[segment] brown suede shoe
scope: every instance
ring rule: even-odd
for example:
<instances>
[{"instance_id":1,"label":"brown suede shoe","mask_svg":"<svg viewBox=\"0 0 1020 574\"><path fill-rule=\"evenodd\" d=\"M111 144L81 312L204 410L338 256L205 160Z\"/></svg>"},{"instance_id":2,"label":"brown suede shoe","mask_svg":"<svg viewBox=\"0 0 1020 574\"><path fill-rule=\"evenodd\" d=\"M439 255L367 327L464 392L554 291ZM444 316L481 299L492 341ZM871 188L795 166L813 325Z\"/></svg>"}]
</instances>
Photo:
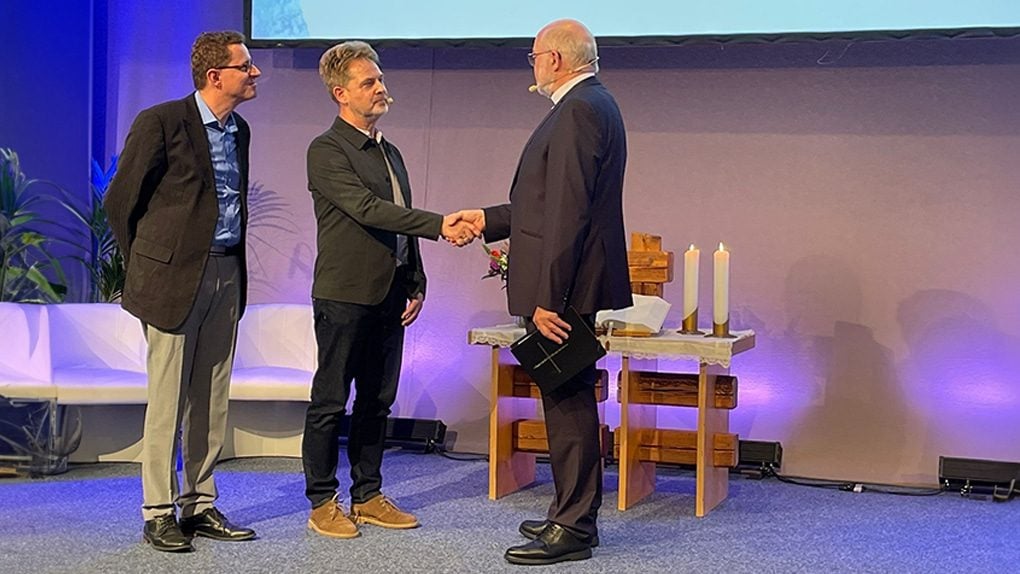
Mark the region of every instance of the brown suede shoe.
<instances>
[{"instance_id":1,"label":"brown suede shoe","mask_svg":"<svg viewBox=\"0 0 1020 574\"><path fill-rule=\"evenodd\" d=\"M356 537L360 535L357 525L347 516L338 499L334 499L313 509L308 520L308 527L317 533L328 537L348 539Z\"/></svg>"},{"instance_id":2,"label":"brown suede shoe","mask_svg":"<svg viewBox=\"0 0 1020 574\"><path fill-rule=\"evenodd\" d=\"M400 510L393 501L383 495L379 494L365 503L352 505L351 518L358 524L366 523L393 529L408 529L417 527L421 524L414 515Z\"/></svg>"}]
</instances>

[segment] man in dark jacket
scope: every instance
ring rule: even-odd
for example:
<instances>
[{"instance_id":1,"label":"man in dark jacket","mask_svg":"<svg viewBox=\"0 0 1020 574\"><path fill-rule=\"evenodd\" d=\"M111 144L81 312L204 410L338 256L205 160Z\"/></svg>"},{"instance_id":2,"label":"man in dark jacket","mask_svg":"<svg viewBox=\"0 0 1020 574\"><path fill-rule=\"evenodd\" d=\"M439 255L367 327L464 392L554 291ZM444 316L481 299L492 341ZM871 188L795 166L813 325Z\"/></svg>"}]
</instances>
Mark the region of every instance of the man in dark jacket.
<instances>
[{"instance_id":1,"label":"man in dark jacket","mask_svg":"<svg viewBox=\"0 0 1020 574\"><path fill-rule=\"evenodd\" d=\"M195 92L183 99L167 102L142 111L134 121L104 203L112 230L125 257L126 276L122 307L142 320L147 340L148 399L144 426L142 462L144 540L160 551L190 551L195 534L221 540L247 540L255 537L254 531L233 525L213 506L218 494L212 475L225 437L230 380L237 326L246 299L245 237L250 133L247 122L233 110L241 103L256 97L256 82L261 73L250 57L243 35L235 32L201 33L192 47L191 64ZM182 428L183 482L179 489L174 461ZM175 503L180 508L181 520L177 521Z\"/></svg>"},{"instance_id":2,"label":"man in dark jacket","mask_svg":"<svg viewBox=\"0 0 1020 574\"><path fill-rule=\"evenodd\" d=\"M405 530L419 525L416 516L402 510L381 492L381 468L387 416L395 399L402 358L404 330L417 319L425 299L426 283L417 237L437 240L441 235L452 243L466 244L478 233L473 227L452 217L412 208L410 184L400 151L375 127L391 103L375 51L365 42L343 42L326 51L320 61L319 74L339 110L330 128L311 142L307 157L308 179L317 221L317 252L312 291L318 358L305 425L302 450L307 495L312 507L307 527L322 535L341 539L359 536L358 523ZM357 390L350 419L347 451L352 477L350 515L343 509L337 493L338 439L353 380Z\"/></svg>"},{"instance_id":3,"label":"man in dark jacket","mask_svg":"<svg viewBox=\"0 0 1020 574\"><path fill-rule=\"evenodd\" d=\"M568 337L569 324L559 315L572 305L591 326L598 310L632 306L622 207L622 193L626 156L626 137L622 117L613 97L597 78L597 43L583 23L561 19L544 27L537 35L528 58L534 69L535 84L530 90L549 97L555 105L533 133L522 152L510 192L510 203L459 214L484 231L485 241L511 240L507 294L510 314L529 318L529 328L558 343ZM589 558L598 538L596 519L602 496L602 473L598 432L599 425L594 387L596 372L593 364L567 383L542 397L555 492L546 520L525 520L518 530L533 542L507 550L505 558L514 564L544 564Z\"/></svg>"}]
</instances>

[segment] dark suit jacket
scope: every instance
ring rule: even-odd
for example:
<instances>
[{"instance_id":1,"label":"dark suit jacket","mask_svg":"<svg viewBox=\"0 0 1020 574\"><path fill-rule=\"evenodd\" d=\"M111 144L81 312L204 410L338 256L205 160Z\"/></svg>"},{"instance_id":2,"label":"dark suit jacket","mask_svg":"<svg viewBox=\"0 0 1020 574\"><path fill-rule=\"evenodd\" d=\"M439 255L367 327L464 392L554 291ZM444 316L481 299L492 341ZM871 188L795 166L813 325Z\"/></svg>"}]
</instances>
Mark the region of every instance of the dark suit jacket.
<instances>
[{"instance_id":1,"label":"dark suit jacket","mask_svg":"<svg viewBox=\"0 0 1020 574\"><path fill-rule=\"evenodd\" d=\"M606 309L617 309L632 305L622 207L622 193L626 156L626 136L620 112L614 98L596 78L588 78L575 86L565 95L535 130L522 152L510 192L510 203L485 209L487 242L510 238L509 271L507 290L509 312L514 315L530 317L538 306L561 314L571 304L583 315Z\"/></svg>"},{"instance_id":2,"label":"dark suit jacket","mask_svg":"<svg viewBox=\"0 0 1020 574\"><path fill-rule=\"evenodd\" d=\"M184 99L167 102L142 111L133 123L104 202L111 228L125 257L126 278L121 306L145 322L168 332L179 328L186 320L197 294L212 242L219 210L207 135L192 93ZM235 112L237 151L240 174L241 209L241 278L240 311L244 310L246 299L246 271L244 253L247 212L250 131L246 122Z\"/></svg>"},{"instance_id":3,"label":"dark suit jacket","mask_svg":"<svg viewBox=\"0 0 1020 574\"><path fill-rule=\"evenodd\" d=\"M405 166L398 149L383 138L381 146L338 116L331 128L311 141L307 155L308 186L313 198L317 224L317 250L312 293L314 298L373 306L383 301L393 283L397 264L397 233L408 236L408 263L403 277L397 277L405 286L409 298L425 292L426 280L416 237L438 238L441 233L442 215L411 208L411 191ZM393 190L383 154L384 149L400 185L407 208L393 204Z\"/></svg>"}]
</instances>

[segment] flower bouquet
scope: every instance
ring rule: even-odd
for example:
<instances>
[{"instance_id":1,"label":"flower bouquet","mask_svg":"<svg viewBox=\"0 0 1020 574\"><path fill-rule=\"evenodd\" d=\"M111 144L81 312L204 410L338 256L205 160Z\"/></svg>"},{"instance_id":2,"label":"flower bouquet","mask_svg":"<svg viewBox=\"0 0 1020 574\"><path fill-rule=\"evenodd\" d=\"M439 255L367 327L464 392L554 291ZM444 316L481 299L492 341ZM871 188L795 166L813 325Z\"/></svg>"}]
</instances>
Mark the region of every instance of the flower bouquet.
<instances>
[{"instance_id":1,"label":"flower bouquet","mask_svg":"<svg viewBox=\"0 0 1020 574\"><path fill-rule=\"evenodd\" d=\"M503 242L500 247L495 248L484 245L482 246L488 256L489 262L487 273L481 277L483 279L493 277L499 277L503 283L503 288L506 288L506 284L508 272L508 263L509 245L507 242Z\"/></svg>"}]
</instances>

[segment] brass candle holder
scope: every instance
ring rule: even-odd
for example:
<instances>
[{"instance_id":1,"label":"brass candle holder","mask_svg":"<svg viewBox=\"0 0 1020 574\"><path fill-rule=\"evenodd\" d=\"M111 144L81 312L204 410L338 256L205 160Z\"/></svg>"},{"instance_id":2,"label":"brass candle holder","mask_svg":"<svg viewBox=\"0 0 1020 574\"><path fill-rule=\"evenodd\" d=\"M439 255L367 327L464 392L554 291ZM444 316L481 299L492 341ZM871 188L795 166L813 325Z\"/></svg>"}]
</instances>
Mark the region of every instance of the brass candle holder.
<instances>
[{"instance_id":1,"label":"brass candle holder","mask_svg":"<svg viewBox=\"0 0 1020 574\"><path fill-rule=\"evenodd\" d=\"M712 332L707 337L724 338L736 338L735 335L730 334L729 327L729 319L723 323L717 323L713 322L713 327Z\"/></svg>"},{"instance_id":2,"label":"brass candle holder","mask_svg":"<svg viewBox=\"0 0 1020 574\"><path fill-rule=\"evenodd\" d=\"M698 329L698 311L696 307L689 316L683 318L680 333L686 335L702 335L704 333Z\"/></svg>"}]
</instances>

